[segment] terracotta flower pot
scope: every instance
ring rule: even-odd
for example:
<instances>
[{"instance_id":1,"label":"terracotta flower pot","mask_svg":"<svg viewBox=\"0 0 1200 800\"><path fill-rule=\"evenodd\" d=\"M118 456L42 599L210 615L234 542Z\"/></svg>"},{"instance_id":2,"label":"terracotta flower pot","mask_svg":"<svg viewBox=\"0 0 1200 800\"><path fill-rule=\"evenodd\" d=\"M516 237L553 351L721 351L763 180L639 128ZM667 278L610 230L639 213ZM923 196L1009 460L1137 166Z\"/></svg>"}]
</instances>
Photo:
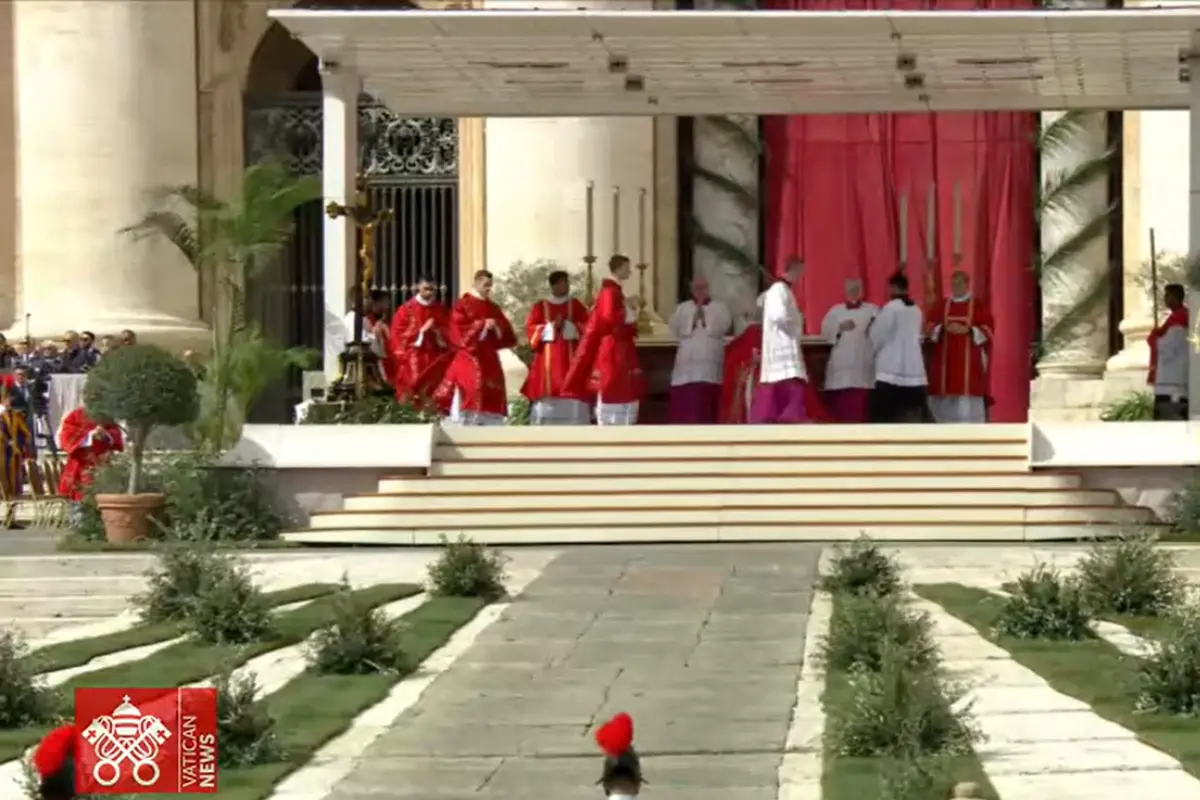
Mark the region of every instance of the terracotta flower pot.
<instances>
[{"instance_id":1,"label":"terracotta flower pot","mask_svg":"<svg viewBox=\"0 0 1200 800\"><path fill-rule=\"evenodd\" d=\"M161 493L142 493L138 494L100 494L95 497L103 519L107 540L114 544L127 544L149 538L151 531L151 515L165 505L165 495Z\"/></svg>"}]
</instances>

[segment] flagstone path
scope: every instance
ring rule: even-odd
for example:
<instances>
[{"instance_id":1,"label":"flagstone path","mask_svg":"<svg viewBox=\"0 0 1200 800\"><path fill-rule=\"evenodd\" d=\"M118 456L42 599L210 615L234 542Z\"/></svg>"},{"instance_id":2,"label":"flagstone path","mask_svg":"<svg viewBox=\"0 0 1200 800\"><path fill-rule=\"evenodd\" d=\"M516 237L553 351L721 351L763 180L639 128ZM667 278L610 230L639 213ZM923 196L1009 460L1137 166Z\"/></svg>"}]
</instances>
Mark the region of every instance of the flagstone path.
<instances>
[{"instance_id":1,"label":"flagstone path","mask_svg":"<svg viewBox=\"0 0 1200 800\"><path fill-rule=\"evenodd\" d=\"M657 800L703 800L734 795L741 800L776 800L780 764L792 719L819 546L791 545L722 547L610 547L571 550L558 557L409 709L363 753L356 769L336 786L329 800L439 800L550 797L560 800L597 797L600 759L589 731L613 713L627 710L635 719L636 742Z\"/></svg>"}]
</instances>

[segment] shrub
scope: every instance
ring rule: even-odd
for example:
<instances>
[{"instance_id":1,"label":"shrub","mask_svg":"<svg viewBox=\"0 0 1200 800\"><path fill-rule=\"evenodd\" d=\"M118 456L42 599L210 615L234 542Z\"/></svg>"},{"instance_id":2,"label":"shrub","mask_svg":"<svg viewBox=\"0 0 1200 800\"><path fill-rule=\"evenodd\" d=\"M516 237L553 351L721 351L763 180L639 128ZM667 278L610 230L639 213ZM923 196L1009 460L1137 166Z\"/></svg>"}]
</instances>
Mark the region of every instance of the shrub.
<instances>
[{"instance_id":1,"label":"shrub","mask_svg":"<svg viewBox=\"0 0 1200 800\"><path fill-rule=\"evenodd\" d=\"M1152 393L1147 391L1133 391L1104 405L1101 410L1100 419L1104 421L1122 422L1145 421L1153 420L1154 402Z\"/></svg>"},{"instance_id":2,"label":"shrub","mask_svg":"<svg viewBox=\"0 0 1200 800\"><path fill-rule=\"evenodd\" d=\"M259 640L271 627L271 608L265 594L255 585L249 569L243 564L230 557L218 557L212 562L215 568L204 576L197 594L187 606L186 620L193 635L200 641L217 644L236 644Z\"/></svg>"},{"instance_id":3,"label":"shrub","mask_svg":"<svg viewBox=\"0 0 1200 800\"><path fill-rule=\"evenodd\" d=\"M940 800L955 796L951 794L954 786L949 756L941 755L884 759L881 774L879 800Z\"/></svg>"},{"instance_id":4,"label":"shrub","mask_svg":"<svg viewBox=\"0 0 1200 800\"><path fill-rule=\"evenodd\" d=\"M23 635L16 631L5 629L0 631L0 729L18 729L50 722L56 718L57 696L38 675L36 661L30 657L30 652Z\"/></svg>"},{"instance_id":5,"label":"shrub","mask_svg":"<svg viewBox=\"0 0 1200 800\"><path fill-rule=\"evenodd\" d=\"M345 403L330 402L314 403L309 409L301 424L430 424L438 421L440 417L435 411L422 408L410 403L399 403L391 396L372 396Z\"/></svg>"},{"instance_id":6,"label":"shrub","mask_svg":"<svg viewBox=\"0 0 1200 800\"><path fill-rule=\"evenodd\" d=\"M1172 553L1157 546L1157 539L1153 534L1140 533L1113 541L1096 544L1079 563L1078 574L1085 601L1092 612L1107 612L1145 616L1160 616L1168 613L1184 598L1185 582L1175 571L1176 563Z\"/></svg>"},{"instance_id":7,"label":"shrub","mask_svg":"<svg viewBox=\"0 0 1200 800\"><path fill-rule=\"evenodd\" d=\"M264 473L257 469L215 467L211 459L192 453L171 453L157 456L145 462L142 475L142 486L145 491L160 492L166 494L166 506L155 517L157 537L169 541L264 541L276 539L290 521L274 507ZM131 465L129 456L120 455L107 460L95 469L92 484L85 495L80 514L72 523L72 533L81 538L97 541L105 540L103 524L95 500L95 495L123 491L128 482Z\"/></svg>"},{"instance_id":8,"label":"shrub","mask_svg":"<svg viewBox=\"0 0 1200 800\"><path fill-rule=\"evenodd\" d=\"M965 694L962 688L945 680L939 664L926 662L926 654L912 652L910 646L889 641L881 647L881 662L878 670L855 668L848 677L852 700L844 711L830 719L830 735L834 751L838 756L914 758L924 755L967 754L980 735L970 715L970 706L959 702Z\"/></svg>"},{"instance_id":9,"label":"shrub","mask_svg":"<svg viewBox=\"0 0 1200 800\"><path fill-rule=\"evenodd\" d=\"M1192 605L1178 609L1164 633L1159 639L1157 652L1139 663L1137 695L1137 709L1146 712L1195 716L1200 714L1200 608Z\"/></svg>"},{"instance_id":10,"label":"shrub","mask_svg":"<svg viewBox=\"0 0 1200 800\"><path fill-rule=\"evenodd\" d=\"M151 345L130 345L109 353L89 374L83 393L84 405L90 417L102 422L119 422L127 429L130 446L131 466L127 491L132 494L141 491L141 475L147 439L155 427L184 425L196 420L199 409L196 375L185 362L159 347Z\"/></svg>"},{"instance_id":11,"label":"shrub","mask_svg":"<svg viewBox=\"0 0 1200 800\"><path fill-rule=\"evenodd\" d=\"M900 568L893 557L884 554L874 542L864 535L852 543L849 548L836 547L832 558L829 573L820 579L819 585L825 592L838 593L890 595L898 591L901 585Z\"/></svg>"},{"instance_id":12,"label":"shrub","mask_svg":"<svg viewBox=\"0 0 1200 800\"><path fill-rule=\"evenodd\" d=\"M442 537L443 549L440 556L428 569L432 593L439 596L477 597L492 601L502 598L506 593L505 587L507 558L501 553L474 542L463 536L452 542Z\"/></svg>"},{"instance_id":13,"label":"shrub","mask_svg":"<svg viewBox=\"0 0 1200 800\"><path fill-rule=\"evenodd\" d=\"M995 624L995 632L999 635L1027 639L1044 639L1077 640L1091 637L1090 615L1079 580L1075 578L1065 577L1055 570L1040 565L1018 577Z\"/></svg>"},{"instance_id":14,"label":"shrub","mask_svg":"<svg viewBox=\"0 0 1200 800\"><path fill-rule=\"evenodd\" d=\"M220 767L242 767L281 761L285 755L277 734L275 723L265 704L257 699L258 689L256 677L253 673L238 675L226 672L213 681L217 692L217 729Z\"/></svg>"},{"instance_id":15,"label":"shrub","mask_svg":"<svg viewBox=\"0 0 1200 800\"><path fill-rule=\"evenodd\" d=\"M1200 473L1193 471L1187 482L1173 494L1168 502L1165 517L1170 526L1173 533L1192 536L1200 535Z\"/></svg>"},{"instance_id":16,"label":"shrub","mask_svg":"<svg viewBox=\"0 0 1200 800\"><path fill-rule=\"evenodd\" d=\"M143 621L149 623L186 619L189 609L202 592L207 578L216 572L229 569L227 561L213 552L194 548L172 547L163 550L158 555L156 566L147 572L148 585L146 591L133 597L133 603Z\"/></svg>"},{"instance_id":17,"label":"shrub","mask_svg":"<svg viewBox=\"0 0 1200 800\"><path fill-rule=\"evenodd\" d=\"M531 404L529 400L523 396L519 396L508 403L508 415L506 419L506 425L511 426L529 426L531 417Z\"/></svg>"},{"instance_id":18,"label":"shrub","mask_svg":"<svg viewBox=\"0 0 1200 800\"><path fill-rule=\"evenodd\" d=\"M308 646L307 658L310 668L319 673L348 675L398 672L412 665L402 646L402 623L396 619L389 619L382 610L363 604L353 593L348 583L343 579L343 586L333 600L333 623L314 634Z\"/></svg>"},{"instance_id":19,"label":"shrub","mask_svg":"<svg viewBox=\"0 0 1200 800\"><path fill-rule=\"evenodd\" d=\"M859 669L875 671L882 667L885 648L894 647L912 660L916 668L928 668L939 663L939 655L932 634L932 624L928 615L914 610L894 597L871 595L842 595L834 604L828 633L822 642L819 652L827 668L840 671Z\"/></svg>"}]
</instances>

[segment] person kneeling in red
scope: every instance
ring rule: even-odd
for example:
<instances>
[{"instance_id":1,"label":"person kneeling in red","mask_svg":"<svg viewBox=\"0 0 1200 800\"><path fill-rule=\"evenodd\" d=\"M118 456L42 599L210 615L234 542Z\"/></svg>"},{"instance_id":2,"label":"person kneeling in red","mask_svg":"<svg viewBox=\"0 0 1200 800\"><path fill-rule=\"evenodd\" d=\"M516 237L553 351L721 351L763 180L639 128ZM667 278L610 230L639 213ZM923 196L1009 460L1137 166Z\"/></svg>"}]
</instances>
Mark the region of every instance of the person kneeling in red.
<instances>
[{"instance_id":1,"label":"person kneeling in red","mask_svg":"<svg viewBox=\"0 0 1200 800\"><path fill-rule=\"evenodd\" d=\"M34 750L31 760L35 775L38 780L38 789L40 800L75 800L75 729L73 725L65 725L51 731Z\"/></svg>"},{"instance_id":2,"label":"person kneeling in red","mask_svg":"<svg viewBox=\"0 0 1200 800\"><path fill-rule=\"evenodd\" d=\"M78 514L86 487L92 482L92 471L110 452L123 452L124 445L121 429L114 423L101 424L88 416L84 407L80 406L67 413L60 423L56 436L57 448L68 457L58 486L59 494L72 502L72 514Z\"/></svg>"}]
</instances>

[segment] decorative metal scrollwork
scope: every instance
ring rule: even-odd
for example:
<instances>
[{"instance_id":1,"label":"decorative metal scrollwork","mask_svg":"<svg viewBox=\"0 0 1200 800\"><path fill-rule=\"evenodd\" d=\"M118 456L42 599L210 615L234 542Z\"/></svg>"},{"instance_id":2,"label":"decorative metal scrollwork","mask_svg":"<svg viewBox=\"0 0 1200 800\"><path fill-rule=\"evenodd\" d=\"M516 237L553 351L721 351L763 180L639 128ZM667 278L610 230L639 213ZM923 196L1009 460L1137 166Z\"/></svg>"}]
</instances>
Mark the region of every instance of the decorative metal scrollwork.
<instances>
[{"instance_id":1,"label":"decorative metal scrollwork","mask_svg":"<svg viewBox=\"0 0 1200 800\"><path fill-rule=\"evenodd\" d=\"M397 180L446 180L457 176L457 127L454 119L401 117L371 98L364 97L359 106L360 162L367 177ZM320 95L294 93L262 103L248 102L245 113L245 145L247 162L252 163L271 157L282 158L299 174L320 174L322 162L322 109Z\"/></svg>"}]
</instances>

